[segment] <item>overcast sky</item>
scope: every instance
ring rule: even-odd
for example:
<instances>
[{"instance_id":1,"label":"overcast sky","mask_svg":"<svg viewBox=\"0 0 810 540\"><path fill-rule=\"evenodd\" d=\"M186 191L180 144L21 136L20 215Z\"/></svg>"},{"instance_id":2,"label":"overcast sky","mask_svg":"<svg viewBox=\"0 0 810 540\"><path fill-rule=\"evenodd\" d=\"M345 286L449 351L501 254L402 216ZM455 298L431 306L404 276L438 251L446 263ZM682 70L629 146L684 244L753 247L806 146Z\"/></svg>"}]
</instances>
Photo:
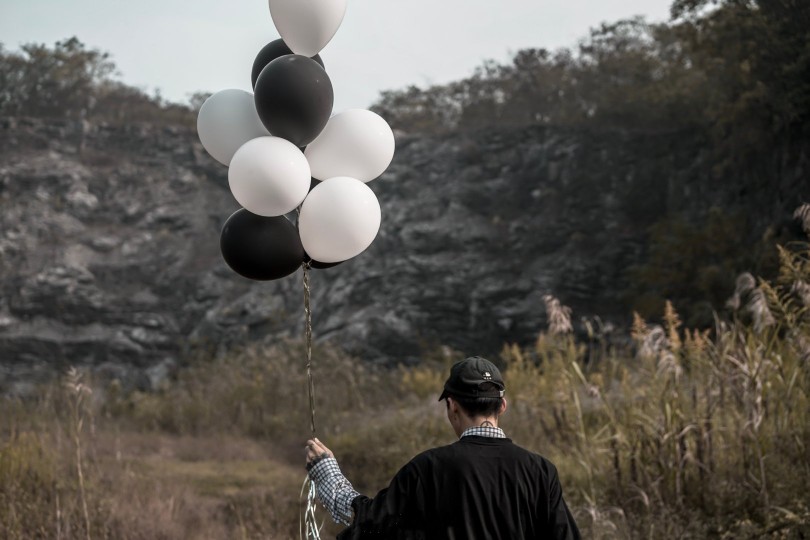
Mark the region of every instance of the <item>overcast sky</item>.
<instances>
[{"instance_id":1,"label":"overcast sky","mask_svg":"<svg viewBox=\"0 0 810 540\"><path fill-rule=\"evenodd\" d=\"M368 108L381 90L441 83L469 76L484 59L507 60L514 51L529 47L555 48L574 45L599 23L641 15L654 22L667 19L670 0L350 0L346 16L336 36L321 53L335 90L335 112L352 107ZM216 91L228 88L250 89L250 71L255 54L268 42L278 38L265 0L0 0L0 40L7 49L17 49L21 43L36 42L49 44L74 35L89 46L111 52L123 81L152 93L157 89L169 100L187 102L189 94L197 90Z\"/></svg>"}]
</instances>

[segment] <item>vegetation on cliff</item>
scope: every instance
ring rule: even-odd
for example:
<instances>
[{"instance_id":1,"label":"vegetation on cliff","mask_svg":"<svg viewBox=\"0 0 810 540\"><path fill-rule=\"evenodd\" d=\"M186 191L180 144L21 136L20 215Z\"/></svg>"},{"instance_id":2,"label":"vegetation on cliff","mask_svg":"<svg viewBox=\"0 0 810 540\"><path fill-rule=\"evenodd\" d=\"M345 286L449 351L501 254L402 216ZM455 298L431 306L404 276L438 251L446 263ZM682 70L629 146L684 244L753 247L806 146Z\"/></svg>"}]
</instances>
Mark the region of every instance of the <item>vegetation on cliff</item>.
<instances>
[{"instance_id":1,"label":"vegetation on cliff","mask_svg":"<svg viewBox=\"0 0 810 540\"><path fill-rule=\"evenodd\" d=\"M0 117L21 116L105 122L116 124L139 122L193 126L196 116L192 107L165 101L158 93L151 95L141 89L126 85L115 79L116 67L108 53L89 48L74 36L55 43L53 47L34 43L24 44L19 51L7 51L0 42ZM206 94L195 94L191 99L192 105L200 106Z\"/></svg>"},{"instance_id":2,"label":"vegetation on cliff","mask_svg":"<svg viewBox=\"0 0 810 540\"><path fill-rule=\"evenodd\" d=\"M470 77L450 84L383 92L374 108L396 128L410 132L433 133L460 130L527 125L574 126L605 126L648 131L703 130L725 159L737 163L779 141L781 137L805 135L810 115L810 9L799 0L674 0L670 22L652 24L638 18L600 25L574 49L527 49L518 51L508 65L487 61ZM187 122L208 94L200 92L190 96L190 106L169 103L160 97L115 81L116 68L108 53L88 48L74 36L50 47L33 43L22 46L20 52L0 48L0 116L70 117L77 114L108 121Z\"/></svg>"},{"instance_id":3,"label":"vegetation on cliff","mask_svg":"<svg viewBox=\"0 0 810 540\"><path fill-rule=\"evenodd\" d=\"M743 159L750 149L762 150L763 144L772 144L774 135L794 134L807 128L810 106L810 8L796 0L677 0L672 6L672 20L654 25L637 18L600 25L574 49L527 49L516 52L511 64L484 63L472 77L445 85L384 92L375 107L396 127L408 131L431 132L540 124L555 126L597 126L652 131L703 130L730 159Z\"/></svg>"}]
</instances>

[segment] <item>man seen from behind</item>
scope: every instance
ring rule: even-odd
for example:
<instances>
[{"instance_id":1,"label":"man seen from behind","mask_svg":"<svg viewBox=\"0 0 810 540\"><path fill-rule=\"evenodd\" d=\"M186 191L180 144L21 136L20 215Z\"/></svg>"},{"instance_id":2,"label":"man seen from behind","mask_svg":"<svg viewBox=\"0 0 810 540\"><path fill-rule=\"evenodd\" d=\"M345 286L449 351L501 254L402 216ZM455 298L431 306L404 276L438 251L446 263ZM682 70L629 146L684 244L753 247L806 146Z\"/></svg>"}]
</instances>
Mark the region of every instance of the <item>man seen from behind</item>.
<instances>
[{"instance_id":1,"label":"man seen from behind","mask_svg":"<svg viewBox=\"0 0 810 540\"><path fill-rule=\"evenodd\" d=\"M553 464L541 456L515 445L498 426L499 417L506 411L505 386L498 368L483 357L470 357L454 365L439 400L445 400L448 420L459 439L452 444L425 451L408 462L394 477L389 486L372 498L359 494L341 472L331 451L317 439L308 440L306 449L309 474L316 487L317 496L335 521L350 526L338 536L338 540L384 539L525 540L553 539L579 540L580 533L564 499L557 471Z\"/></svg>"}]
</instances>

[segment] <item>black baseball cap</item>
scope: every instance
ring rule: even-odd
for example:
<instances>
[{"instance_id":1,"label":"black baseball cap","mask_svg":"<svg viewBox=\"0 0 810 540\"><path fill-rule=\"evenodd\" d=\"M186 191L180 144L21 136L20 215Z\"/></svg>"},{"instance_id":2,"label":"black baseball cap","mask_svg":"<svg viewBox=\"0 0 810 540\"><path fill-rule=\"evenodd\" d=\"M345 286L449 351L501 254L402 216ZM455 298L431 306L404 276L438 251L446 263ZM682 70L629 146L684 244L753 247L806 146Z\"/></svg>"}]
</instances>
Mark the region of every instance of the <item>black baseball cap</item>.
<instances>
[{"instance_id":1,"label":"black baseball cap","mask_svg":"<svg viewBox=\"0 0 810 540\"><path fill-rule=\"evenodd\" d=\"M482 357L474 356L458 362L451 368L450 376L445 383L443 392L439 398L439 402L449 396L455 396L463 398L498 398L504 395L505 386L500 371L492 362Z\"/></svg>"}]
</instances>

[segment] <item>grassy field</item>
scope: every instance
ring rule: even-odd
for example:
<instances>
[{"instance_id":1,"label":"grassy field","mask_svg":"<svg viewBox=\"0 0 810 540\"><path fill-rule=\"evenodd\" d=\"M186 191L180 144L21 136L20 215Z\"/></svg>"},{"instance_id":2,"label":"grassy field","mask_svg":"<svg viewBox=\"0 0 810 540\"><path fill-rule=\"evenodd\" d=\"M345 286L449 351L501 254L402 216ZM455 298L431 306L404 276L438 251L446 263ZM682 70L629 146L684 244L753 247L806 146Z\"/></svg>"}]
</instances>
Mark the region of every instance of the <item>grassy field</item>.
<instances>
[{"instance_id":1,"label":"grassy field","mask_svg":"<svg viewBox=\"0 0 810 540\"><path fill-rule=\"evenodd\" d=\"M782 275L772 284L741 276L729 319L704 332L683 328L671 304L656 325L635 318L632 346L614 347L602 339L598 321L590 321L591 338L582 344L570 335L569 312L551 299L551 324L532 347L505 346L497 362L503 367L510 407L501 424L514 442L549 457L559 468L566 496L587 538L810 538L810 405L808 401L810 345L810 260L806 246L782 252ZM304 443L310 431L303 344L287 342L252 346L214 359L203 355L188 362L162 390L150 393L124 392L116 382L101 386L74 370L30 400L3 399L0 420L0 538L110 538L133 539L232 538L294 538L298 536ZM314 350L318 436L334 450L346 474L360 491L370 494L383 487L398 468L417 452L454 440L437 395L449 367L461 354L443 349L427 355L416 368L374 369L325 345ZM323 537L332 537L339 529L327 522Z\"/></svg>"}]
</instances>

